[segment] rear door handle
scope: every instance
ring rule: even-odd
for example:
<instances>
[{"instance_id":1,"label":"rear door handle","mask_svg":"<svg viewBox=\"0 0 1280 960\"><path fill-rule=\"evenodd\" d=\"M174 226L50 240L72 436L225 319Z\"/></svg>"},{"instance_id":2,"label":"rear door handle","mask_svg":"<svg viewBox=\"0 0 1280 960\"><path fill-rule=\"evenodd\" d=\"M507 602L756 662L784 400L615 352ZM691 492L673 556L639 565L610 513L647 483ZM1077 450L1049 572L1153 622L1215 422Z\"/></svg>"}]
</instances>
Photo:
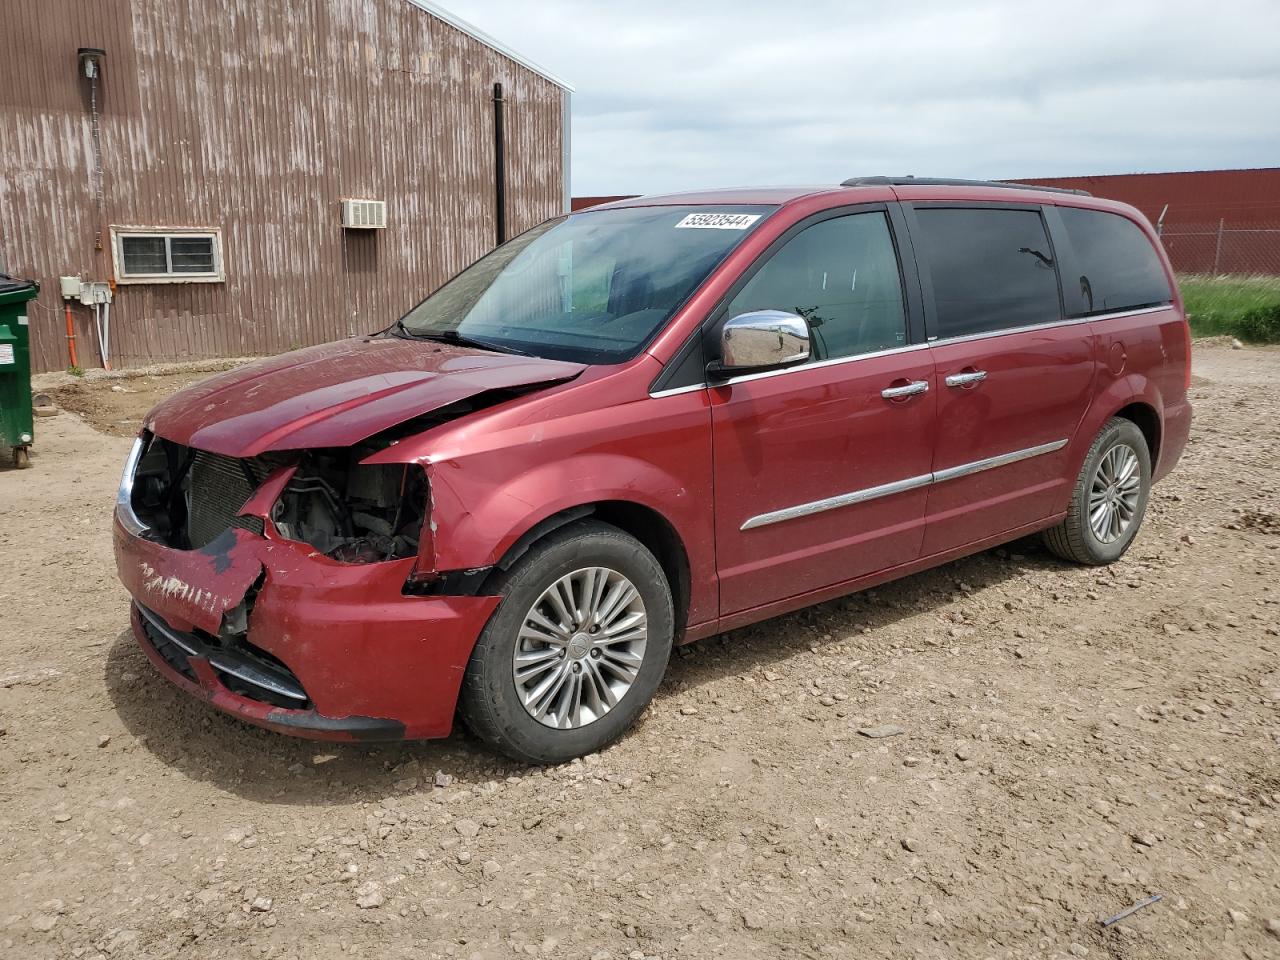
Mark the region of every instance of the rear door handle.
<instances>
[{"instance_id":1,"label":"rear door handle","mask_svg":"<svg viewBox=\"0 0 1280 960\"><path fill-rule=\"evenodd\" d=\"M962 387L972 385L981 382L987 378L987 371L976 370L974 371L966 372L950 375L945 378L945 382L948 387Z\"/></svg>"},{"instance_id":2,"label":"rear door handle","mask_svg":"<svg viewBox=\"0 0 1280 960\"><path fill-rule=\"evenodd\" d=\"M886 388L881 391L882 397L886 399L898 399L928 392L929 386L928 381L922 380L920 381L913 381L904 385Z\"/></svg>"}]
</instances>

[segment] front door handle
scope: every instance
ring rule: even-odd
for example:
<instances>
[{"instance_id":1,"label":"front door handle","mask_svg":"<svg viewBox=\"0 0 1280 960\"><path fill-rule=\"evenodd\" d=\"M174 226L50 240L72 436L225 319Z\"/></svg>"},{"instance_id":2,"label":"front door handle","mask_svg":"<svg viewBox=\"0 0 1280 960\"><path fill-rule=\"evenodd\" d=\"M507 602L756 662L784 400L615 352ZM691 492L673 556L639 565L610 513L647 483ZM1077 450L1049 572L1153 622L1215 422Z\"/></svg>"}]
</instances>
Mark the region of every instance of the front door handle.
<instances>
[{"instance_id":1,"label":"front door handle","mask_svg":"<svg viewBox=\"0 0 1280 960\"><path fill-rule=\"evenodd\" d=\"M886 399L899 399L927 392L929 388L929 381L922 380L920 381L913 381L903 385L885 388L881 392L882 397Z\"/></svg>"},{"instance_id":2,"label":"front door handle","mask_svg":"<svg viewBox=\"0 0 1280 960\"><path fill-rule=\"evenodd\" d=\"M945 382L948 387L963 387L972 385L984 381L987 377L987 372L980 370L974 370L946 376Z\"/></svg>"}]
</instances>

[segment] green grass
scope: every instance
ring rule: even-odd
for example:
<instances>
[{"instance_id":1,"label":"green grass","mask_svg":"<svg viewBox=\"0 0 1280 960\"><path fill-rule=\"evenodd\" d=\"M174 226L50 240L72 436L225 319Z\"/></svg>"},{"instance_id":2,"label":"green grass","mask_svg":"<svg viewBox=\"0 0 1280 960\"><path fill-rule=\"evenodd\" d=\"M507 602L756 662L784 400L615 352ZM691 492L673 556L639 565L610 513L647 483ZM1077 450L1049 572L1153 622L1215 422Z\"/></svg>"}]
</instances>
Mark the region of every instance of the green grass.
<instances>
[{"instance_id":1,"label":"green grass","mask_svg":"<svg viewBox=\"0 0 1280 960\"><path fill-rule=\"evenodd\" d=\"M1228 335L1250 342L1267 343L1280 342L1280 277L1270 276L1235 277L1196 275L1181 275L1178 280L1193 333L1197 336Z\"/></svg>"}]
</instances>

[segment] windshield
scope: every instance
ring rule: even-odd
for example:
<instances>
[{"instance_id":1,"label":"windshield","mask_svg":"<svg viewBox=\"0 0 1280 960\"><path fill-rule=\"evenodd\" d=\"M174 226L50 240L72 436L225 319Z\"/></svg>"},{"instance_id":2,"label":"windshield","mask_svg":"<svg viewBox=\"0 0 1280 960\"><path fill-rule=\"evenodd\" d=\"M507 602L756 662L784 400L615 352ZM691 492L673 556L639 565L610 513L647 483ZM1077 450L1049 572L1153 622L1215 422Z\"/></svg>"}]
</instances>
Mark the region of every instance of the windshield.
<instances>
[{"instance_id":1,"label":"windshield","mask_svg":"<svg viewBox=\"0 0 1280 960\"><path fill-rule=\"evenodd\" d=\"M589 363L616 363L634 357L718 264L774 208L760 205L718 207L641 207L582 212L545 223L504 244L451 280L412 310L393 328L403 335L438 338L548 358Z\"/></svg>"}]
</instances>

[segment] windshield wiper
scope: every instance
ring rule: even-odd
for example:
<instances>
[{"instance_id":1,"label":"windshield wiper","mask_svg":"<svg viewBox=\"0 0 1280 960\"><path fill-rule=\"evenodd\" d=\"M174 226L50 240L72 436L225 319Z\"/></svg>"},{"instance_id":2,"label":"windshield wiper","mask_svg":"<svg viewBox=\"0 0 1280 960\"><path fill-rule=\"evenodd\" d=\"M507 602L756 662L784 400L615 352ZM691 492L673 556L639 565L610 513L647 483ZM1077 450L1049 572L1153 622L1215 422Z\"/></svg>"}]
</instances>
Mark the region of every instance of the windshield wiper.
<instances>
[{"instance_id":1,"label":"windshield wiper","mask_svg":"<svg viewBox=\"0 0 1280 960\"><path fill-rule=\"evenodd\" d=\"M453 330L426 332L411 331L402 320L397 320L391 329L394 334L408 339L427 340L480 349L493 352L529 356L529 354L511 347L476 338L470 337Z\"/></svg>"}]
</instances>

